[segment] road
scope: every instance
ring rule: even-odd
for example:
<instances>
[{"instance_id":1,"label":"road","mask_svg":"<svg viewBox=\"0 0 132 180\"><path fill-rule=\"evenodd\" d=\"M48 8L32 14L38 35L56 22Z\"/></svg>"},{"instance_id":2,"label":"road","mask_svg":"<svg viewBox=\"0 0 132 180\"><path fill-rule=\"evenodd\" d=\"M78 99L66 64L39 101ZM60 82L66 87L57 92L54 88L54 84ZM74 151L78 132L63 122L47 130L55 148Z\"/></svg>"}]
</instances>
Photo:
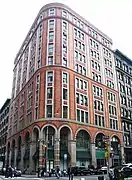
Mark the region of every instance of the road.
<instances>
[{"instance_id":1,"label":"road","mask_svg":"<svg viewBox=\"0 0 132 180\"><path fill-rule=\"evenodd\" d=\"M31 177L27 176L29 177L13 177L12 180L55 180L58 178L54 177L46 178L41 178ZM83 176L84 179L85 177L85 180L98 180L98 177L93 175L92 176L90 175L88 176ZM11 180L11 178L5 178L2 176L0 176L0 180ZM75 176L73 180L80 180L82 177L80 176ZM62 177L60 178L58 179L60 180L69 180L68 177Z\"/></svg>"}]
</instances>

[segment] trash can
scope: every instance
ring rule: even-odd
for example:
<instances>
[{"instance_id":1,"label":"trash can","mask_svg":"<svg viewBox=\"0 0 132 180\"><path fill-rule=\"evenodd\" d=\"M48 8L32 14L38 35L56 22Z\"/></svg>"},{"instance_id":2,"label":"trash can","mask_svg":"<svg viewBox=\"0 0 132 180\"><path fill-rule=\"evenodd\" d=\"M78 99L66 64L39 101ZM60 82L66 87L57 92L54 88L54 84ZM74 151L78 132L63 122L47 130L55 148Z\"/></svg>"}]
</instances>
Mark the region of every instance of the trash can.
<instances>
[{"instance_id":1,"label":"trash can","mask_svg":"<svg viewBox=\"0 0 132 180\"><path fill-rule=\"evenodd\" d=\"M99 175L98 180L104 180L104 176L100 176Z\"/></svg>"}]
</instances>

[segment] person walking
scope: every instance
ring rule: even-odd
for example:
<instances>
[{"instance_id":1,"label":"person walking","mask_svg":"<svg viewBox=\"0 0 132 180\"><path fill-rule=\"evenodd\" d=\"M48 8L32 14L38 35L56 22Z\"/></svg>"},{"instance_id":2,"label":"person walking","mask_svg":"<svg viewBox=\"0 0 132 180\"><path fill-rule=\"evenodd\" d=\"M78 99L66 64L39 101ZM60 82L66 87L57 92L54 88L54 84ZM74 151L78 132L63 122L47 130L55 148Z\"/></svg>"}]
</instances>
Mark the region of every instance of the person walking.
<instances>
[{"instance_id":1,"label":"person walking","mask_svg":"<svg viewBox=\"0 0 132 180\"><path fill-rule=\"evenodd\" d=\"M9 177L11 177L12 179L13 174L11 165L10 167L9 165Z\"/></svg>"},{"instance_id":2,"label":"person walking","mask_svg":"<svg viewBox=\"0 0 132 180\"><path fill-rule=\"evenodd\" d=\"M56 175L59 180L60 177L60 169L57 165L56 171Z\"/></svg>"},{"instance_id":3,"label":"person walking","mask_svg":"<svg viewBox=\"0 0 132 180\"><path fill-rule=\"evenodd\" d=\"M73 180L73 174L71 164L68 169L68 172L69 180Z\"/></svg>"}]
</instances>

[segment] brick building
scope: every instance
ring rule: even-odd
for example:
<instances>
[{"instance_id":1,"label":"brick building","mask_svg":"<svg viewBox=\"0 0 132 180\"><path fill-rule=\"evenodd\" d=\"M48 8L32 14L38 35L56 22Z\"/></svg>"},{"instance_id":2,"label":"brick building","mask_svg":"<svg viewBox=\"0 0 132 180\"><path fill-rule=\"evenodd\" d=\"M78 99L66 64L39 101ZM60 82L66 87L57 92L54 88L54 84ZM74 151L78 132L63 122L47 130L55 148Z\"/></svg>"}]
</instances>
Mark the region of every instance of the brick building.
<instances>
[{"instance_id":1,"label":"brick building","mask_svg":"<svg viewBox=\"0 0 132 180\"><path fill-rule=\"evenodd\" d=\"M112 45L112 40L83 18L67 6L59 3L53 3L45 6L40 10L19 51L14 62L14 74L12 92L12 101L10 109L9 134L7 145L7 163L22 169L26 168L30 171L34 171L38 167L46 166L47 170L59 165L63 169L67 168L69 164L81 166L88 166L90 163L96 166L105 165L103 136L109 136L112 150L115 155L113 159L113 164L119 164L121 160L123 149L122 126L121 128L119 101L114 60L114 55L111 49Z\"/></svg>"},{"instance_id":2,"label":"brick building","mask_svg":"<svg viewBox=\"0 0 132 180\"><path fill-rule=\"evenodd\" d=\"M5 161L6 149L6 145L8 130L9 115L10 99L7 99L3 105L0 110L0 161L3 162L3 166L5 165Z\"/></svg>"}]
</instances>

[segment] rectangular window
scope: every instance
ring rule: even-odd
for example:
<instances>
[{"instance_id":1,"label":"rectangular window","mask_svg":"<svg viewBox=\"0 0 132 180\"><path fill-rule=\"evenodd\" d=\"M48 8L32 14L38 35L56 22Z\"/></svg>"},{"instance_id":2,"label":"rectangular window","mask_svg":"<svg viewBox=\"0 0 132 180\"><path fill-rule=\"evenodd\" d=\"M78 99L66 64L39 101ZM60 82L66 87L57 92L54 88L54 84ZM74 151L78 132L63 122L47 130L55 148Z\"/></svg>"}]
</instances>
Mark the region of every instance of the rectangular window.
<instances>
[{"instance_id":1,"label":"rectangular window","mask_svg":"<svg viewBox=\"0 0 132 180\"><path fill-rule=\"evenodd\" d=\"M49 43L48 47L48 51L49 53L53 53L53 43Z\"/></svg>"},{"instance_id":2,"label":"rectangular window","mask_svg":"<svg viewBox=\"0 0 132 180\"><path fill-rule=\"evenodd\" d=\"M67 23L65 22L63 22L63 29L67 30Z\"/></svg>"},{"instance_id":3,"label":"rectangular window","mask_svg":"<svg viewBox=\"0 0 132 180\"><path fill-rule=\"evenodd\" d=\"M67 84L68 80L67 77L67 73L64 73L63 71L63 83L66 84Z\"/></svg>"},{"instance_id":4,"label":"rectangular window","mask_svg":"<svg viewBox=\"0 0 132 180\"><path fill-rule=\"evenodd\" d=\"M54 32L52 31L50 32L49 33L49 40L53 40L54 38Z\"/></svg>"},{"instance_id":5,"label":"rectangular window","mask_svg":"<svg viewBox=\"0 0 132 180\"><path fill-rule=\"evenodd\" d=\"M81 111L81 122L84 122L84 111Z\"/></svg>"},{"instance_id":6,"label":"rectangular window","mask_svg":"<svg viewBox=\"0 0 132 180\"><path fill-rule=\"evenodd\" d=\"M38 107L36 107L35 110L35 120L39 119L38 118Z\"/></svg>"},{"instance_id":7,"label":"rectangular window","mask_svg":"<svg viewBox=\"0 0 132 180\"><path fill-rule=\"evenodd\" d=\"M81 110L77 109L77 121L81 122L80 121L80 111Z\"/></svg>"},{"instance_id":8,"label":"rectangular window","mask_svg":"<svg viewBox=\"0 0 132 180\"><path fill-rule=\"evenodd\" d=\"M63 106L63 118L68 118L68 107L67 106Z\"/></svg>"},{"instance_id":9,"label":"rectangular window","mask_svg":"<svg viewBox=\"0 0 132 180\"><path fill-rule=\"evenodd\" d=\"M50 88L47 88L47 99L52 99L52 87L48 87Z\"/></svg>"},{"instance_id":10,"label":"rectangular window","mask_svg":"<svg viewBox=\"0 0 132 180\"><path fill-rule=\"evenodd\" d=\"M83 105L84 104L83 95L80 95L80 104Z\"/></svg>"},{"instance_id":11,"label":"rectangular window","mask_svg":"<svg viewBox=\"0 0 132 180\"><path fill-rule=\"evenodd\" d=\"M63 87L63 99L66 100L67 100L68 96L67 98L68 93L67 95L67 89L64 89Z\"/></svg>"},{"instance_id":12,"label":"rectangular window","mask_svg":"<svg viewBox=\"0 0 132 180\"><path fill-rule=\"evenodd\" d=\"M47 118L51 118L52 116L52 105L47 105Z\"/></svg>"},{"instance_id":13,"label":"rectangular window","mask_svg":"<svg viewBox=\"0 0 132 180\"><path fill-rule=\"evenodd\" d=\"M79 95L80 94L76 93L76 103L79 104Z\"/></svg>"},{"instance_id":14,"label":"rectangular window","mask_svg":"<svg viewBox=\"0 0 132 180\"><path fill-rule=\"evenodd\" d=\"M63 66L66 66L67 68L67 58L63 57Z\"/></svg>"},{"instance_id":15,"label":"rectangular window","mask_svg":"<svg viewBox=\"0 0 132 180\"><path fill-rule=\"evenodd\" d=\"M55 9L51 8L53 9L49 9L49 16L55 15Z\"/></svg>"},{"instance_id":16,"label":"rectangular window","mask_svg":"<svg viewBox=\"0 0 132 180\"><path fill-rule=\"evenodd\" d=\"M53 72L48 72L47 75L47 82L49 83L53 82Z\"/></svg>"},{"instance_id":17,"label":"rectangular window","mask_svg":"<svg viewBox=\"0 0 132 180\"><path fill-rule=\"evenodd\" d=\"M62 12L62 16L65 18L67 18L67 12L63 10Z\"/></svg>"},{"instance_id":18,"label":"rectangular window","mask_svg":"<svg viewBox=\"0 0 132 180\"><path fill-rule=\"evenodd\" d=\"M53 20L49 20L49 29L55 28L54 27L55 21Z\"/></svg>"},{"instance_id":19,"label":"rectangular window","mask_svg":"<svg viewBox=\"0 0 132 180\"><path fill-rule=\"evenodd\" d=\"M76 88L79 88L79 80L80 79L76 78Z\"/></svg>"},{"instance_id":20,"label":"rectangular window","mask_svg":"<svg viewBox=\"0 0 132 180\"><path fill-rule=\"evenodd\" d=\"M53 56L49 56L48 59L48 65L53 65Z\"/></svg>"},{"instance_id":21,"label":"rectangular window","mask_svg":"<svg viewBox=\"0 0 132 180\"><path fill-rule=\"evenodd\" d=\"M85 123L88 123L88 112L85 112Z\"/></svg>"}]
</instances>

